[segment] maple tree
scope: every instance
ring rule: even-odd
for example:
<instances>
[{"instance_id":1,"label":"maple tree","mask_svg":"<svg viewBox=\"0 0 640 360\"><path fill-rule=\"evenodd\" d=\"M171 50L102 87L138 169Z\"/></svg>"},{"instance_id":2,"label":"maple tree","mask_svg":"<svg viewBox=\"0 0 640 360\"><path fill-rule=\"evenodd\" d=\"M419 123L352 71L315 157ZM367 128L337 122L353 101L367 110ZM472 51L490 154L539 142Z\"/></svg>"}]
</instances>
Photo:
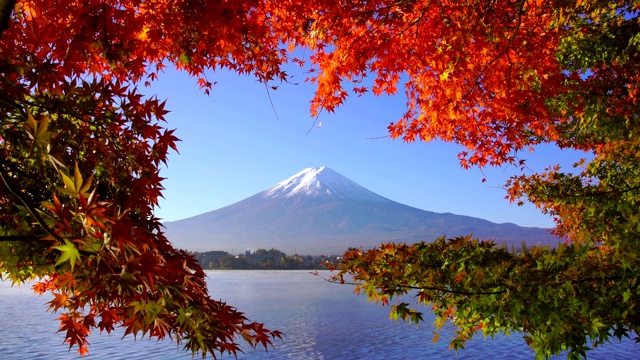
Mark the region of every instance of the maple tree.
<instances>
[{"instance_id":1,"label":"maple tree","mask_svg":"<svg viewBox=\"0 0 640 360\"><path fill-rule=\"evenodd\" d=\"M489 337L499 332L520 332L540 359L566 351L570 359L586 355L587 350L616 338L640 337L639 301L640 207L639 65L640 44L639 1L586 1L472 1L454 2L440 1L356 2L340 3L341 9L312 24L310 45L318 50L312 57L319 69L313 80L319 85L311 110L333 109L346 99L351 81L351 92L395 93L402 85L407 96L407 113L389 126L390 136L408 141L439 139L464 146L459 158L463 167L510 164L524 168L522 154L545 142L564 148L585 151L585 157L570 170L551 164L545 172L512 177L506 185L508 200L521 203L527 200L554 217L557 226L553 231L565 242L554 248L533 247L514 255L489 242L467 236L411 245L389 243L368 251L350 250L332 281L356 284L356 290L385 305L391 304L391 316L418 323L423 320L417 304L424 304L435 313L438 327L449 321L457 327L450 345L457 350L477 332ZM416 306L399 299L394 305L391 300L410 293L416 297Z\"/></svg>"},{"instance_id":2,"label":"maple tree","mask_svg":"<svg viewBox=\"0 0 640 360\"><path fill-rule=\"evenodd\" d=\"M164 129L165 102L142 95L138 88L151 83L168 63L191 73L205 90L211 86L204 74L204 69L222 67L252 73L262 81L283 77L278 41L251 9L257 2L169 1L36 1L0 1L0 179L0 273L14 282L37 280L34 289L37 293L51 292L50 309L59 312L60 329L69 345L84 355L88 350L88 336L92 330L111 332L115 327L123 326L125 335L171 338L196 354L237 353L240 339L253 346L267 346L282 335L247 319L241 311L208 295L204 273L192 256L173 247L163 234L161 223L153 212L162 190L159 168L178 141L171 130Z\"/></svg>"},{"instance_id":3,"label":"maple tree","mask_svg":"<svg viewBox=\"0 0 640 360\"><path fill-rule=\"evenodd\" d=\"M353 274L358 288L383 303L408 291L417 291L419 302L431 304L440 324L450 319L459 329L451 344L457 349L476 332L523 331L527 341L542 358L569 348L571 356L584 354L589 339L597 345L613 336L621 337L638 332L638 260L640 148L638 142L638 1L567 0L471 1L395 0L250 1L136 0L0 0L0 176L0 268L4 276L17 283L38 278L36 292L52 292L51 309L62 312L59 320L67 341L84 355L91 330L110 331L122 325L126 334L171 337L201 355L239 352L238 336L250 344L267 346L281 334L249 321L237 309L208 297L202 270L189 255L171 246L153 212L163 188L159 168L178 140L164 127L165 103L142 95L137 88L152 84L164 67L173 66L192 75L205 93L213 86L204 71L222 68L253 75L263 83L288 80L283 65L291 62L306 67L317 88L311 103L311 115L333 111L351 95L406 93L408 111L389 127L391 137L407 141L440 139L464 146L459 158L463 167L510 164L524 166L520 155L539 143L549 143L590 153L574 170L551 166L546 172L512 178L506 189L510 201L530 201L557 220L556 234L568 242L553 249L532 248L518 256L466 237L410 246L391 244L366 252L348 252L336 281ZM419 322L422 316L405 302L392 306L393 315ZM300 47L311 51L308 60L292 56Z\"/></svg>"}]
</instances>

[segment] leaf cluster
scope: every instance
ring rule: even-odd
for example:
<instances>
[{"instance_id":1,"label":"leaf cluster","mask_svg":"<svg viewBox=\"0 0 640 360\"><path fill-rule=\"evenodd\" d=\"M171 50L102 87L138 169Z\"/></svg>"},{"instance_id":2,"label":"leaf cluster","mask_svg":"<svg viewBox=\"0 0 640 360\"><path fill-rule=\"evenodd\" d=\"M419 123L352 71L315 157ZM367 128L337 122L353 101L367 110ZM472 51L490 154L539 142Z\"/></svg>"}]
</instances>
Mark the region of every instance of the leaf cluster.
<instances>
[{"instance_id":1,"label":"leaf cluster","mask_svg":"<svg viewBox=\"0 0 640 360\"><path fill-rule=\"evenodd\" d=\"M440 238L431 243L420 243L412 245L390 243L365 252L354 250L347 253L332 281L354 284L356 293L364 292L371 300L391 306L391 318L417 323L423 322L419 305L423 305L436 315L435 325L439 329L450 322L456 329L449 345L455 350L464 349L465 343L477 334L493 337L497 333L520 333L539 358L546 358L567 351L570 358L586 355L586 351L610 341L632 336L637 339L640 328L639 317L635 304L640 298L637 248L633 246L617 249L575 244L561 244L554 249L533 247L519 253L510 253L489 241L479 241L468 236L450 239ZM416 301L412 304L403 301L408 295ZM394 305L391 299L400 299Z\"/></svg>"},{"instance_id":2,"label":"leaf cluster","mask_svg":"<svg viewBox=\"0 0 640 360\"><path fill-rule=\"evenodd\" d=\"M311 109L333 109L344 101L346 80L355 84L354 93L394 94L402 84L407 98L407 113L389 126L391 137L407 141L436 139L454 142L466 148L459 156L462 167L511 164L521 167L523 174L508 180L506 199L519 204L530 202L557 222L553 232L565 243L549 249L534 248L516 256L495 248L492 244L467 238L439 239L431 244L400 245L387 244L367 252L349 252L335 281L343 282L347 274L354 276L357 291L386 306L391 298L410 291L417 292L418 303L431 304L440 324L450 319L458 328L451 347L460 348L474 333L523 332L526 340L541 358L569 350L568 357L587 356L585 351L614 337L637 336L637 289L635 276L640 235L640 163L639 82L639 2L634 0L608 1L587 0L579 1L464 2L404 1L391 3L380 1L340 3L340 18L322 12L313 20L311 48L319 49L312 61L320 67L312 79L319 87ZM550 143L562 148L584 151L585 157L568 170L552 164L545 171L525 174L526 162L520 155L540 143ZM391 317L421 322L418 311L402 302L392 306ZM374 77L370 86L360 86L368 76Z\"/></svg>"},{"instance_id":3,"label":"leaf cluster","mask_svg":"<svg viewBox=\"0 0 640 360\"><path fill-rule=\"evenodd\" d=\"M170 151L176 151L178 139L164 124L165 102L142 94L137 87L149 84L169 62L195 76L205 89L212 85L203 77L205 68L225 67L253 74L264 81L283 76L279 68L281 58L271 35L244 3L143 1L41 1L18 1L0 37L0 274L14 282L37 280L34 289L37 293L51 292L50 310L60 313L60 330L69 346L84 355L88 352L89 336L93 330L110 332L120 326L126 335L173 339L195 355L237 354L240 340L254 347L267 346L282 335L247 319L242 312L223 302L211 299L205 284L205 274L192 256L173 247L162 233L162 223L153 214L163 190L160 169Z\"/></svg>"}]
</instances>

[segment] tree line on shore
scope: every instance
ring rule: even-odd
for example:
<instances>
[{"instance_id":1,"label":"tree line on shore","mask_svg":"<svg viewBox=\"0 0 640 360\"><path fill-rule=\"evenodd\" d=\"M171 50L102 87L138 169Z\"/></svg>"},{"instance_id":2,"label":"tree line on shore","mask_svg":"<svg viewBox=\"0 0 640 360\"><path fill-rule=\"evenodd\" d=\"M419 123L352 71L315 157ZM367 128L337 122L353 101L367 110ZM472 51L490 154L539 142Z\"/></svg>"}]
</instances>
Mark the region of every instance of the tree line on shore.
<instances>
[{"instance_id":1,"label":"tree line on shore","mask_svg":"<svg viewBox=\"0 0 640 360\"><path fill-rule=\"evenodd\" d=\"M225 251L217 251L195 252L190 253L198 262L203 269L214 270L226 270L259 269L267 270L276 269L283 269L298 270L307 269L311 270L326 269L328 264L335 264L341 258L336 255L301 255L297 254L289 255L277 249L273 248L269 250L263 249L259 249L252 252L248 250L244 253L236 254L232 254Z\"/></svg>"}]
</instances>

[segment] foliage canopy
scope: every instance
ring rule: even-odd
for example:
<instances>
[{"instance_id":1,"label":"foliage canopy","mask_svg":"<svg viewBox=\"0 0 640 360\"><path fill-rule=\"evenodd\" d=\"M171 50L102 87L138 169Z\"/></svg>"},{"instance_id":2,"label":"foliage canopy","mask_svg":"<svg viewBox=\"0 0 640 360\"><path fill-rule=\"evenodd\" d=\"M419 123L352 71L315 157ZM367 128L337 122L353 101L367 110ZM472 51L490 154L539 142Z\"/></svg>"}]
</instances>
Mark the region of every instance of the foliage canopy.
<instances>
[{"instance_id":1,"label":"foliage canopy","mask_svg":"<svg viewBox=\"0 0 640 360\"><path fill-rule=\"evenodd\" d=\"M176 136L164 127L165 102L143 96L137 88L151 83L168 63L199 77L201 87L210 87L203 74L205 68L227 67L240 72L251 72L264 81L283 77L277 39L250 9L256 3L242 2L181 1L43 1L1 1L0 12L6 25L0 43L0 178L0 272L14 282L41 278L34 288L37 293L53 292L50 309L60 312L60 328L70 346L85 354L91 329L110 332L117 326L125 327L123 333L161 338L168 336L201 355L239 352L238 339L266 347L281 334L249 321L241 312L223 302L209 298L203 271L190 254L173 248L163 234L161 224L153 212L162 190L159 166L166 161L168 151L176 149Z\"/></svg>"},{"instance_id":2,"label":"foliage canopy","mask_svg":"<svg viewBox=\"0 0 640 360\"><path fill-rule=\"evenodd\" d=\"M506 185L509 200L519 202L530 201L557 221L555 233L567 242L554 249L533 248L517 256L467 237L410 246L389 244L367 252L349 251L336 281L353 274L358 289L383 302L412 289L418 291L418 301L432 305L440 323L450 320L460 328L451 345L459 349L475 332L524 331L527 341L541 358L569 348L571 356L584 355L590 339L596 346L612 337L638 336L638 265L640 222L640 153L638 109L640 39L637 0L521 0L517 1L349 0L300 1L294 0L204 1L131 0L0 0L0 272L15 283L38 278L36 292L52 291L51 309L61 312L61 328L71 346L86 354L89 332L123 326L126 333L162 338L168 335L201 355L238 352L238 336L252 345L268 345L281 334L251 322L233 307L208 297L203 272L190 255L171 246L153 212L163 188L159 168L178 141L164 126L165 102L143 96L137 88L151 84L166 65L191 73L206 93L212 85L204 71L225 68L254 75L261 82L288 80L282 65L294 63L307 67L317 88L311 103L311 115L334 110L351 94L394 94L403 88L407 99L407 113L389 126L390 136L408 141L439 139L462 144L461 166L525 165L519 155L540 143L586 151L585 159L570 170L551 165L546 172L512 178ZM392 307L393 314L418 322L422 320L416 310L401 302ZM286 49L309 48L312 56L305 62Z\"/></svg>"},{"instance_id":3,"label":"foliage canopy","mask_svg":"<svg viewBox=\"0 0 640 360\"><path fill-rule=\"evenodd\" d=\"M567 170L551 164L545 172L513 177L506 185L508 200L521 204L527 200L554 217L557 226L553 231L566 242L553 249L535 247L514 256L490 243L464 237L412 245L390 244L366 252L350 251L334 281L345 282L345 275L373 299L387 305L392 297L417 291L417 302L429 305L437 316L438 326L449 320L459 328L450 345L457 350L474 334L520 331L537 356L543 358L568 350L569 357L586 356L586 351L613 338L638 337L640 329L638 306L640 215L639 57L640 45L639 1L527 1L499 2L426 2L406 13L413 21L402 23L395 6L381 18L388 18L393 27L375 26L373 35L385 40L384 32L392 30L389 40L398 54L393 66L377 65L388 58L376 52L369 62L378 75L399 82L398 74L408 74L404 86L408 96L408 111L402 119L389 127L392 137L401 137L407 141L437 138L461 144L469 149L459 154L462 167L507 164L526 166L519 154L540 143L554 143L560 147L585 151L585 158ZM422 320L420 313L405 301L392 305L392 315L417 323ZM412 34L413 46L399 43Z\"/></svg>"}]
</instances>

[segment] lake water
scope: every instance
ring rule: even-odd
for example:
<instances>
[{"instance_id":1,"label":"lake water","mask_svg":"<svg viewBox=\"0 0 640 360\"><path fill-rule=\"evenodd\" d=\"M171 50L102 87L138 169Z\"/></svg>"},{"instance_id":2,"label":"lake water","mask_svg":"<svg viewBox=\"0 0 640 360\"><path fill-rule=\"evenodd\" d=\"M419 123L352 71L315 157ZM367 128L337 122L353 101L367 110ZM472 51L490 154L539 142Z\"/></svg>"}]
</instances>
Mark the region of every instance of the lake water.
<instances>
[{"instance_id":1,"label":"lake water","mask_svg":"<svg viewBox=\"0 0 640 360\"><path fill-rule=\"evenodd\" d=\"M388 309L368 303L366 297L353 294L351 286L331 284L305 271L207 271L210 293L217 299L222 299L245 313L249 319L265 323L268 328L285 332L284 341L275 341L276 348L266 352L245 347L245 354L239 354L239 359L420 359L532 359L533 354L519 335L486 340L479 336L467 343L467 349L456 354L448 349L448 341L444 330L438 343L432 343L433 319L425 316L426 322L418 327L401 322L394 322L388 319ZM75 351L69 352L61 334L57 334L56 314L45 313L47 297L34 296L29 286L12 287L6 282L0 282L0 359L80 359ZM175 344L169 341L121 339L121 332L110 335L96 333L89 338L91 345L86 359L192 359L190 354L176 348ZM589 353L589 359L640 359L640 348L631 341L620 343L616 341Z\"/></svg>"}]
</instances>

